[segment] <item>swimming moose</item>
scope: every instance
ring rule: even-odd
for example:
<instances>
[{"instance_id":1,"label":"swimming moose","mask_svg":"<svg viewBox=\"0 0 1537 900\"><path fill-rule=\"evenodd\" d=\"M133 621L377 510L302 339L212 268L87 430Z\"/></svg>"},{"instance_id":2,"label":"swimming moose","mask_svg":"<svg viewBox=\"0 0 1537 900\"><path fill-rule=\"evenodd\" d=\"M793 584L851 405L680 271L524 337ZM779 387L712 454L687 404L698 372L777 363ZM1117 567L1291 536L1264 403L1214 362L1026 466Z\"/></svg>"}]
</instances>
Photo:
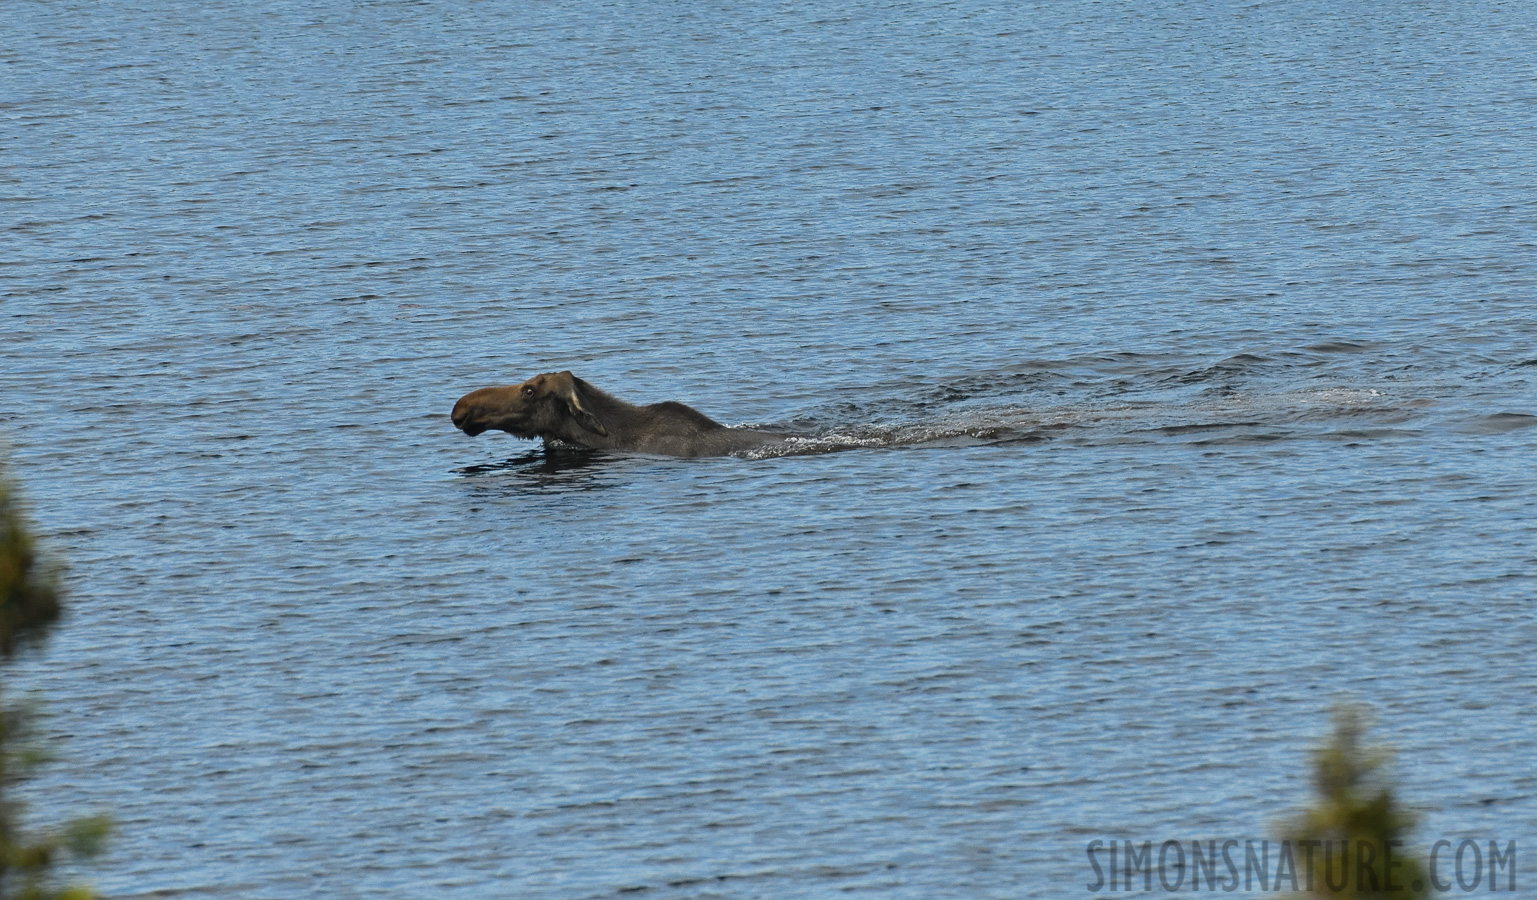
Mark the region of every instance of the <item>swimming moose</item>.
<instances>
[{"instance_id":1,"label":"swimming moose","mask_svg":"<svg viewBox=\"0 0 1537 900\"><path fill-rule=\"evenodd\" d=\"M591 448L683 457L719 456L742 452L783 440L780 435L724 426L687 405L671 401L641 406L627 403L566 372L539 374L519 385L483 388L466 394L457 401L452 412L452 423L471 437L489 430L502 430L520 438L541 438Z\"/></svg>"}]
</instances>

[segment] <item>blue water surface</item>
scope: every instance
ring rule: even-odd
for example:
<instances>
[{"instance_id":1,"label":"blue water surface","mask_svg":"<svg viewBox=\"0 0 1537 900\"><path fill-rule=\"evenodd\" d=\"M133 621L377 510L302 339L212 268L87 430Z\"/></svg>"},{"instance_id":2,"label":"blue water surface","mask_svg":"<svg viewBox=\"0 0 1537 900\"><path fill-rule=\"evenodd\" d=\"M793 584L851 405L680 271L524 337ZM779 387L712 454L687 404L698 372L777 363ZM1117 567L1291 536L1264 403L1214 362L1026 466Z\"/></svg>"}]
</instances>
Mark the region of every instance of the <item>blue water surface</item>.
<instances>
[{"instance_id":1,"label":"blue water surface","mask_svg":"<svg viewBox=\"0 0 1537 900\"><path fill-rule=\"evenodd\" d=\"M67 564L68 615L44 652L9 667L7 687L41 696L58 758L26 792L38 822L106 809L117 823L107 855L79 873L112 898L1092 897L1089 841L1272 838L1309 797L1308 760L1341 696L1372 705L1375 739L1396 747L1398 795L1422 815L1414 840L1527 840L1537 816L1531 753L1536 702L1537 444L1536 12L1525 3L790 3L14 0L0 54L0 440L45 544ZM796 433L818 454L695 460L545 450L498 433L467 439L447 419L460 393L564 369L631 401L683 400L724 421Z\"/></svg>"}]
</instances>

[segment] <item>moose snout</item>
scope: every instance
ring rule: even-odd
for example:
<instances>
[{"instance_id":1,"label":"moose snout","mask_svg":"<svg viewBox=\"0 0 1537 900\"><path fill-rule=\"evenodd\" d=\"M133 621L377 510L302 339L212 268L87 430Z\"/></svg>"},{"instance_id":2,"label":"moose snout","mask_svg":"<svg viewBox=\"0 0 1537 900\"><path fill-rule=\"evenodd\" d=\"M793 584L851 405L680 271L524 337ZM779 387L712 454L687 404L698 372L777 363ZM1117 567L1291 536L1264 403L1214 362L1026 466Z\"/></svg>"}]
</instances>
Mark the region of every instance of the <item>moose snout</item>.
<instances>
[{"instance_id":1,"label":"moose snout","mask_svg":"<svg viewBox=\"0 0 1537 900\"><path fill-rule=\"evenodd\" d=\"M470 436L475 436L486 431L484 426L475 421L467 404L461 402L457 403L451 415L451 419L454 426Z\"/></svg>"}]
</instances>

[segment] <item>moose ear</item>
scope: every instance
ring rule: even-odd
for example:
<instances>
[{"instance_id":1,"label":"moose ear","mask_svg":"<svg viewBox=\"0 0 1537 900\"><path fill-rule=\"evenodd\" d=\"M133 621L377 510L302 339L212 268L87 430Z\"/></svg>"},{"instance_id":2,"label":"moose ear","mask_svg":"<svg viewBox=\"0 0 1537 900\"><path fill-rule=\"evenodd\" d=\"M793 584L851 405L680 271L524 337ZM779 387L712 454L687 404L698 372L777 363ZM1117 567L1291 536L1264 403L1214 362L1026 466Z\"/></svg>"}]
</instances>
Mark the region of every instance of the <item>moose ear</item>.
<instances>
[{"instance_id":1,"label":"moose ear","mask_svg":"<svg viewBox=\"0 0 1537 900\"><path fill-rule=\"evenodd\" d=\"M587 430L602 436L607 436L608 432L601 422L588 410L582 405L576 379L569 370L558 374L556 394L566 405L573 418L579 425Z\"/></svg>"}]
</instances>

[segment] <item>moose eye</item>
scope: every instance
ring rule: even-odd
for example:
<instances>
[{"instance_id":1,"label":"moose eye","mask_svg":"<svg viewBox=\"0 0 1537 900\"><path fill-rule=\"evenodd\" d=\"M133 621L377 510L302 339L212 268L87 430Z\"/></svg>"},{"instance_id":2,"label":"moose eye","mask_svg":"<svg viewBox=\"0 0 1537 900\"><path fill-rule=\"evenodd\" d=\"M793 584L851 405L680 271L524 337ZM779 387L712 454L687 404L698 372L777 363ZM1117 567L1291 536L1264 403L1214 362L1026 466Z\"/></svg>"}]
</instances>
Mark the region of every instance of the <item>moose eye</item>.
<instances>
[{"instance_id":1,"label":"moose eye","mask_svg":"<svg viewBox=\"0 0 1537 900\"><path fill-rule=\"evenodd\" d=\"M522 389L522 394L527 397L530 397L534 395L535 391L534 387L530 385L525 385Z\"/></svg>"}]
</instances>

